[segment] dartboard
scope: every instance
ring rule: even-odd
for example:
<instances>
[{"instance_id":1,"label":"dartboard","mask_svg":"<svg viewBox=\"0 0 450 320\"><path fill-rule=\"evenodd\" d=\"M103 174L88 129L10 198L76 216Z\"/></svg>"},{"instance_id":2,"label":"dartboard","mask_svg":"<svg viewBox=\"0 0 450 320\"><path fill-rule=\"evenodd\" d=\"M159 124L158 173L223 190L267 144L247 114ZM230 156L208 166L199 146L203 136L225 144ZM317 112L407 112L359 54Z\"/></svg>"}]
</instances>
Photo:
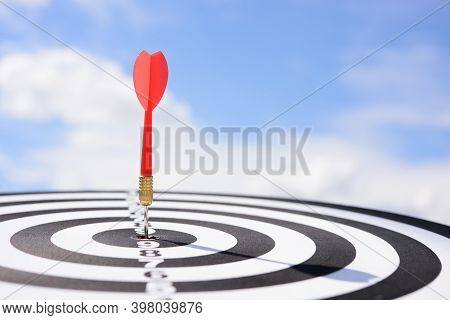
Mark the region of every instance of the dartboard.
<instances>
[{"instance_id":1,"label":"dartboard","mask_svg":"<svg viewBox=\"0 0 450 320\"><path fill-rule=\"evenodd\" d=\"M142 210L137 204L136 193L125 191L77 191L73 192L12 193L0 195L0 293L2 298L21 299L33 298L96 299L145 299L149 298L176 299L362 299L426 298L437 299L450 297L450 227L436 223L387 212L322 202L304 201L282 198L224 194L181 192L156 193L154 202L150 208L151 235L150 239L142 237Z\"/></svg>"}]
</instances>

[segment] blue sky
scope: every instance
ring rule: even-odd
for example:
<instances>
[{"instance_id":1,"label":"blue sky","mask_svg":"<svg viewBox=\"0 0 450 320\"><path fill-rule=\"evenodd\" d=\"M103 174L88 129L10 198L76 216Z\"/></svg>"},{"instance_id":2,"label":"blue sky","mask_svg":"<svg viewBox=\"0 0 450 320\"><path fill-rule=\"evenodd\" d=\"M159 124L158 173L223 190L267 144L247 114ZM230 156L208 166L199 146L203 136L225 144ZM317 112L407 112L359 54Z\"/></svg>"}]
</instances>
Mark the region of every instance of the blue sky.
<instances>
[{"instance_id":1,"label":"blue sky","mask_svg":"<svg viewBox=\"0 0 450 320\"><path fill-rule=\"evenodd\" d=\"M187 104L196 125L233 126L260 126L363 57L444 3L440 1L269 1L204 0L200 1L148 1L26 0L14 1L2 0L52 34L93 59L112 62L126 76L130 76L135 56L143 49L149 51L162 50L167 57L170 72L168 88L179 102ZM450 156L450 67L448 61L450 50L450 6L447 6L327 87L271 124L284 127L313 127L312 144L316 138L336 138L386 154L401 167L418 165L425 166L445 162ZM1 165L2 158L21 163L31 150L64 143L64 132L70 129L70 125L57 115L40 118L12 115L6 112L0 114L0 177L7 175L8 168ZM54 49L63 49L59 43L0 4L0 59L19 53L31 54ZM5 189L50 187L53 183L43 181L25 186L4 178L0 188ZM104 75L104 83L116 81Z\"/></svg>"},{"instance_id":2,"label":"blue sky","mask_svg":"<svg viewBox=\"0 0 450 320\"><path fill-rule=\"evenodd\" d=\"M328 1L144 1L130 2L127 10L121 1L99 1L96 6L84 1L50 1L41 5L27 6L5 1L47 30L70 45L98 56L109 58L120 63L124 70L131 73L132 64L137 52L144 48L150 51L161 49L167 56L170 66L169 88L184 100L195 106L193 113L203 124L220 125L261 125L333 76L437 7L443 1L380 1L361 4L357 1L332 2ZM342 85L342 81L337 81L273 124L293 126L302 125L314 126L316 130L331 130L335 116L365 103L367 98ZM449 52L449 10L445 9L390 45L387 49L405 49L417 44L439 48L444 54ZM59 47L58 43L20 18L6 12L8 22L0 30L3 47L36 50L43 47ZM449 133L443 132L427 133L423 147L428 147L428 139L439 141L439 135ZM398 130L400 136L421 135L421 130ZM383 54L383 50L365 63L367 64ZM448 82L449 74L445 73L442 80Z\"/></svg>"}]
</instances>

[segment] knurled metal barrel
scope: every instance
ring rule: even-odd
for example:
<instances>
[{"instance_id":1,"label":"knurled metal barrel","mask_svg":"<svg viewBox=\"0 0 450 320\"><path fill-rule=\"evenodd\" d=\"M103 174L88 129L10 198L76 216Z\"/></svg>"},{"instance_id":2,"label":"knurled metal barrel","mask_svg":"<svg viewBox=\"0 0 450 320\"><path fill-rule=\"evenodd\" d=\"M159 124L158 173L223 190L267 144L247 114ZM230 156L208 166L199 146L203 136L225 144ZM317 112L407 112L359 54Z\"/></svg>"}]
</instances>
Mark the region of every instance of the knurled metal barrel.
<instances>
[{"instance_id":1,"label":"knurled metal barrel","mask_svg":"<svg viewBox=\"0 0 450 320\"><path fill-rule=\"evenodd\" d=\"M140 176L139 181L139 200L141 205L146 206L150 205L152 203L153 197L153 176Z\"/></svg>"}]
</instances>

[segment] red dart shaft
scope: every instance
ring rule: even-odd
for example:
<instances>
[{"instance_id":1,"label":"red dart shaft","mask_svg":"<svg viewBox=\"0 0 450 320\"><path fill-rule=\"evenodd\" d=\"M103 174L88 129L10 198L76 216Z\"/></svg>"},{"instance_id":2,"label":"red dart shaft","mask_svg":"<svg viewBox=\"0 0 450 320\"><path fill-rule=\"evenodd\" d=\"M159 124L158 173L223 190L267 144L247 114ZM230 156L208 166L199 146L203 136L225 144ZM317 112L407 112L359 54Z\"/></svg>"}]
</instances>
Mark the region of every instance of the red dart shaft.
<instances>
[{"instance_id":1,"label":"red dart shaft","mask_svg":"<svg viewBox=\"0 0 450 320\"><path fill-rule=\"evenodd\" d=\"M152 176L152 109L147 109L145 112L144 120L143 139L142 146L141 169L141 176Z\"/></svg>"}]
</instances>

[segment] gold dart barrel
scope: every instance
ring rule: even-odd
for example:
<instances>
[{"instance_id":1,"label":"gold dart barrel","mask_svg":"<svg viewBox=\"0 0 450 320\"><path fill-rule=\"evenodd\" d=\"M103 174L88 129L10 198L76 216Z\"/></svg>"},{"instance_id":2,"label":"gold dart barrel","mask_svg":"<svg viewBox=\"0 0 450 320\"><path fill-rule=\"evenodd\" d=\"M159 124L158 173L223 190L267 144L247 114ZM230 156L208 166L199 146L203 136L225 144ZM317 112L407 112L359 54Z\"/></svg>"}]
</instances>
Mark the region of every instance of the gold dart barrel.
<instances>
[{"instance_id":1,"label":"gold dart barrel","mask_svg":"<svg viewBox=\"0 0 450 320\"><path fill-rule=\"evenodd\" d=\"M139 200L141 205L146 206L150 205L152 203L153 199L153 176L140 176L139 181Z\"/></svg>"}]
</instances>

